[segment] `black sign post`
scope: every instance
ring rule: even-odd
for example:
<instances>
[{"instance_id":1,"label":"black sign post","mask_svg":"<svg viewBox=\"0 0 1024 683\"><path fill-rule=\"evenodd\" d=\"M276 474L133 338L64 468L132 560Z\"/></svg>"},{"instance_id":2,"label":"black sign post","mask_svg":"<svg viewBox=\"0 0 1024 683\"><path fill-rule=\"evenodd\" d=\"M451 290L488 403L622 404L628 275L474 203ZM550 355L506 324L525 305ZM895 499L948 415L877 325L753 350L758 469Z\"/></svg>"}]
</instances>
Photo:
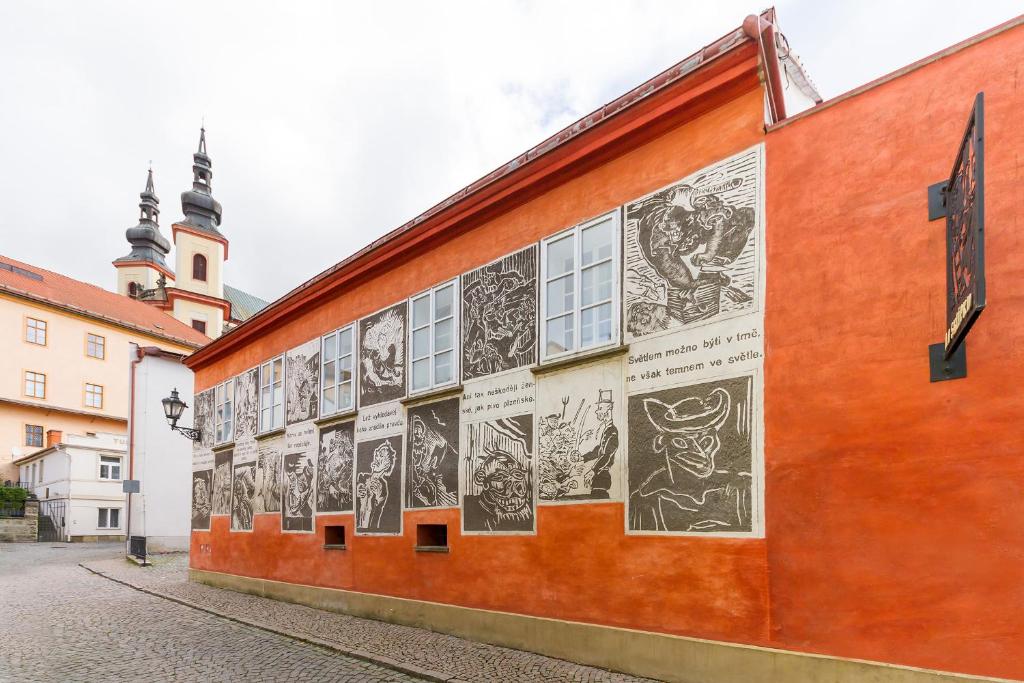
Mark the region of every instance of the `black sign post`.
<instances>
[{"instance_id":1,"label":"black sign post","mask_svg":"<svg viewBox=\"0 0 1024 683\"><path fill-rule=\"evenodd\" d=\"M929 187L929 219L946 218L946 328L944 341L929 346L931 382L966 377L966 336L986 305L984 250L984 93L978 92L949 179Z\"/></svg>"}]
</instances>

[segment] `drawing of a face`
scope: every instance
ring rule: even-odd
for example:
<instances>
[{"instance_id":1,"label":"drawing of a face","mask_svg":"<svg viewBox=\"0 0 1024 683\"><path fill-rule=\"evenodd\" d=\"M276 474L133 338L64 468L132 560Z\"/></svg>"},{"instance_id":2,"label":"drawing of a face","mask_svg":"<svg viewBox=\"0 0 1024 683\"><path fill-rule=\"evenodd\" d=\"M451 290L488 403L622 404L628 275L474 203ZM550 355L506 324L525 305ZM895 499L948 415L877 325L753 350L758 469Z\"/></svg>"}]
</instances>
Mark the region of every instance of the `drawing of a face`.
<instances>
[{"instance_id":1,"label":"drawing of a face","mask_svg":"<svg viewBox=\"0 0 1024 683\"><path fill-rule=\"evenodd\" d=\"M613 403L603 401L595 404L594 414L596 419L602 423L609 419L612 413Z\"/></svg>"},{"instance_id":2,"label":"drawing of a face","mask_svg":"<svg viewBox=\"0 0 1024 683\"><path fill-rule=\"evenodd\" d=\"M293 517L301 517L307 514L307 508L312 489L311 485L313 476L312 468L305 465L300 459L289 463L287 470L287 478L286 515Z\"/></svg>"},{"instance_id":3,"label":"drawing of a face","mask_svg":"<svg viewBox=\"0 0 1024 683\"><path fill-rule=\"evenodd\" d=\"M495 451L489 455L475 475L476 483L482 487L480 498L482 506L500 522L505 519L524 520L529 518L530 512L528 495L529 490L527 473L512 456L506 453Z\"/></svg>"},{"instance_id":4,"label":"drawing of a face","mask_svg":"<svg viewBox=\"0 0 1024 683\"><path fill-rule=\"evenodd\" d=\"M193 488L193 514L198 515L204 515L209 514L211 508L210 491L206 479L202 477L194 479Z\"/></svg>"},{"instance_id":5,"label":"drawing of a face","mask_svg":"<svg viewBox=\"0 0 1024 683\"><path fill-rule=\"evenodd\" d=\"M715 458L721 446L718 432L729 414L731 405L731 398L727 391L715 387L705 399L690 397L670 405L653 398L644 399L643 405L649 420L658 432L652 444L654 451L664 455L670 469L679 468L701 479L709 477L715 470Z\"/></svg>"},{"instance_id":6,"label":"drawing of a face","mask_svg":"<svg viewBox=\"0 0 1024 683\"><path fill-rule=\"evenodd\" d=\"M396 452L389 441L385 441L376 448L373 454L370 468L371 472L384 476L390 475L395 463Z\"/></svg>"}]
</instances>

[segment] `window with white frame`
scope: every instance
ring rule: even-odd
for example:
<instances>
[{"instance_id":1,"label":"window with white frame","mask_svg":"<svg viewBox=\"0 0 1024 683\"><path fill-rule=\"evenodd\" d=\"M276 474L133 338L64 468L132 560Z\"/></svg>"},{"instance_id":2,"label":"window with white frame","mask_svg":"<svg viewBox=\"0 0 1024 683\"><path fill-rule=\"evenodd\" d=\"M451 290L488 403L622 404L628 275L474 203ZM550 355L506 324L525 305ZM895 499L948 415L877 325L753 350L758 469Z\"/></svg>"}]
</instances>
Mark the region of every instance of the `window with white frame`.
<instances>
[{"instance_id":1,"label":"window with white frame","mask_svg":"<svg viewBox=\"0 0 1024 683\"><path fill-rule=\"evenodd\" d=\"M101 359L105 359L105 337L91 333L87 333L86 346L86 350L87 356L94 358Z\"/></svg>"},{"instance_id":2,"label":"window with white frame","mask_svg":"<svg viewBox=\"0 0 1024 683\"><path fill-rule=\"evenodd\" d=\"M619 222L617 213L611 213L562 232L542 242L542 290L541 295L542 323L541 327L542 359L549 359L612 344L618 339Z\"/></svg>"},{"instance_id":3,"label":"window with white frame","mask_svg":"<svg viewBox=\"0 0 1024 683\"><path fill-rule=\"evenodd\" d=\"M354 333L354 325L350 325L322 337L322 369L321 383L322 391L321 414L326 415L349 410L354 407L353 343Z\"/></svg>"},{"instance_id":4,"label":"window with white frame","mask_svg":"<svg viewBox=\"0 0 1024 683\"><path fill-rule=\"evenodd\" d=\"M120 528L120 508L98 508L98 516L97 527L101 529L116 529Z\"/></svg>"},{"instance_id":5,"label":"window with white frame","mask_svg":"<svg viewBox=\"0 0 1024 683\"><path fill-rule=\"evenodd\" d=\"M100 385L85 383L85 407L102 408L103 406L103 387Z\"/></svg>"},{"instance_id":6,"label":"window with white frame","mask_svg":"<svg viewBox=\"0 0 1024 683\"><path fill-rule=\"evenodd\" d=\"M233 401L234 381L233 379L216 386L215 391L215 443L225 443L233 440Z\"/></svg>"},{"instance_id":7,"label":"window with white frame","mask_svg":"<svg viewBox=\"0 0 1024 683\"><path fill-rule=\"evenodd\" d=\"M24 386L24 392L26 396L43 399L45 396L45 390L46 378L45 374L27 371L24 374L25 381Z\"/></svg>"},{"instance_id":8,"label":"window with white frame","mask_svg":"<svg viewBox=\"0 0 1024 683\"><path fill-rule=\"evenodd\" d=\"M121 480L121 468L122 458L113 456L100 456L100 465L99 478L102 480Z\"/></svg>"},{"instance_id":9,"label":"window with white frame","mask_svg":"<svg viewBox=\"0 0 1024 683\"><path fill-rule=\"evenodd\" d=\"M32 318L26 318L25 340L30 343L41 345L46 345L47 322Z\"/></svg>"},{"instance_id":10,"label":"window with white frame","mask_svg":"<svg viewBox=\"0 0 1024 683\"><path fill-rule=\"evenodd\" d=\"M419 392L456 383L458 350L457 303L458 278L414 297L410 299L411 320L410 329L410 360L411 372L410 393Z\"/></svg>"},{"instance_id":11,"label":"window with white frame","mask_svg":"<svg viewBox=\"0 0 1024 683\"><path fill-rule=\"evenodd\" d=\"M259 402L260 411L259 432L267 432L284 426L283 393L284 357L280 356L261 365L259 374L260 388Z\"/></svg>"}]
</instances>

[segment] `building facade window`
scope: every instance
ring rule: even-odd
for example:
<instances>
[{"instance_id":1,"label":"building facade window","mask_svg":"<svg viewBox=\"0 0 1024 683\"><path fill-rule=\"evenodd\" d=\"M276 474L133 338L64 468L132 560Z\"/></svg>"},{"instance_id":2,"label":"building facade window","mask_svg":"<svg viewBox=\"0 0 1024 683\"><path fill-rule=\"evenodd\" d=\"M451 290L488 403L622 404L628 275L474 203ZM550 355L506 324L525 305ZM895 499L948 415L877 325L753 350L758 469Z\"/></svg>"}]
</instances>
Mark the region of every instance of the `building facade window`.
<instances>
[{"instance_id":1,"label":"building facade window","mask_svg":"<svg viewBox=\"0 0 1024 683\"><path fill-rule=\"evenodd\" d=\"M219 444L233 441L233 404L234 380L229 380L215 387L215 443Z\"/></svg>"},{"instance_id":2,"label":"building facade window","mask_svg":"<svg viewBox=\"0 0 1024 683\"><path fill-rule=\"evenodd\" d=\"M40 460L38 464L39 464L37 476L37 483L41 483L44 478L44 468L45 460Z\"/></svg>"},{"instance_id":3,"label":"building facade window","mask_svg":"<svg viewBox=\"0 0 1024 683\"><path fill-rule=\"evenodd\" d=\"M46 378L45 374L30 371L26 371L24 375L25 381L24 390L25 396L42 399L45 398L45 390Z\"/></svg>"},{"instance_id":4,"label":"building facade window","mask_svg":"<svg viewBox=\"0 0 1024 683\"><path fill-rule=\"evenodd\" d=\"M207 260L205 256L197 253L193 255L192 263L193 279L206 282L207 278Z\"/></svg>"},{"instance_id":5,"label":"building facade window","mask_svg":"<svg viewBox=\"0 0 1024 683\"><path fill-rule=\"evenodd\" d=\"M98 508L98 516L97 527L101 529L116 529L120 528L120 508Z\"/></svg>"},{"instance_id":6,"label":"building facade window","mask_svg":"<svg viewBox=\"0 0 1024 683\"><path fill-rule=\"evenodd\" d=\"M88 357L96 358L101 360L105 358L105 339L103 336L87 333L86 346L86 352Z\"/></svg>"},{"instance_id":7,"label":"building facade window","mask_svg":"<svg viewBox=\"0 0 1024 683\"><path fill-rule=\"evenodd\" d=\"M322 396L322 414L327 415L352 409L354 404L353 345L354 326L350 325L322 337L322 374L321 378Z\"/></svg>"},{"instance_id":8,"label":"building facade window","mask_svg":"<svg viewBox=\"0 0 1024 683\"><path fill-rule=\"evenodd\" d=\"M457 326L457 304L458 278L436 287L410 299L411 319L409 338L411 375L410 394L453 384L458 376L457 361L458 356L457 341L459 337Z\"/></svg>"},{"instance_id":9,"label":"building facade window","mask_svg":"<svg viewBox=\"0 0 1024 683\"><path fill-rule=\"evenodd\" d=\"M611 213L562 232L542 242L541 343L543 360L613 344L618 338L619 221L617 213Z\"/></svg>"},{"instance_id":10,"label":"building facade window","mask_svg":"<svg viewBox=\"0 0 1024 683\"><path fill-rule=\"evenodd\" d=\"M93 408L103 408L103 387L100 385L85 383L85 406Z\"/></svg>"},{"instance_id":11,"label":"building facade window","mask_svg":"<svg viewBox=\"0 0 1024 683\"><path fill-rule=\"evenodd\" d=\"M204 321L193 319L191 323L191 326L198 331L204 334L206 334L207 325L206 321Z\"/></svg>"},{"instance_id":12,"label":"building facade window","mask_svg":"<svg viewBox=\"0 0 1024 683\"><path fill-rule=\"evenodd\" d=\"M46 345L47 329L47 322L32 318L26 318L25 339L27 342L40 345Z\"/></svg>"},{"instance_id":13,"label":"building facade window","mask_svg":"<svg viewBox=\"0 0 1024 683\"><path fill-rule=\"evenodd\" d=\"M121 480L121 468L122 458L114 456L100 456L100 463L99 478L102 480Z\"/></svg>"},{"instance_id":14,"label":"building facade window","mask_svg":"<svg viewBox=\"0 0 1024 683\"><path fill-rule=\"evenodd\" d=\"M266 432L283 427L283 386L284 364L283 356L279 356L260 366L260 413L259 432Z\"/></svg>"},{"instance_id":15,"label":"building facade window","mask_svg":"<svg viewBox=\"0 0 1024 683\"><path fill-rule=\"evenodd\" d=\"M35 462L31 464L30 476L29 481L30 484L34 484L36 480L37 464Z\"/></svg>"},{"instance_id":16,"label":"building facade window","mask_svg":"<svg viewBox=\"0 0 1024 683\"><path fill-rule=\"evenodd\" d=\"M34 447L42 447L43 443L43 426L39 425L31 425L25 424L25 446Z\"/></svg>"}]
</instances>

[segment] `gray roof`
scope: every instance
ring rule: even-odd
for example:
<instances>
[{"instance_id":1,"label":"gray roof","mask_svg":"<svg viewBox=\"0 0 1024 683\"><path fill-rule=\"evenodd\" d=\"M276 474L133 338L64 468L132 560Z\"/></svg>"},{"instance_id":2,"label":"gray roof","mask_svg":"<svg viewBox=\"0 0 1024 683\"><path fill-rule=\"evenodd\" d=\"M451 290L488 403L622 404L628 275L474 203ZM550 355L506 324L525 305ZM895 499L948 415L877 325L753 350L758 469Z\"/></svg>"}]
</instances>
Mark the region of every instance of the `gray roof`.
<instances>
[{"instance_id":1,"label":"gray roof","mask_svg":"<svg viewBox=\"0 0 1024 683\"><path fill-rule=\"evenodd\" d=\"M248 293L228 285L224 283L223 290L224 297L231 305L231 318L242 322L254 315L264 308L268 306L268 302Z\"/></svg>"}]
</instances>

